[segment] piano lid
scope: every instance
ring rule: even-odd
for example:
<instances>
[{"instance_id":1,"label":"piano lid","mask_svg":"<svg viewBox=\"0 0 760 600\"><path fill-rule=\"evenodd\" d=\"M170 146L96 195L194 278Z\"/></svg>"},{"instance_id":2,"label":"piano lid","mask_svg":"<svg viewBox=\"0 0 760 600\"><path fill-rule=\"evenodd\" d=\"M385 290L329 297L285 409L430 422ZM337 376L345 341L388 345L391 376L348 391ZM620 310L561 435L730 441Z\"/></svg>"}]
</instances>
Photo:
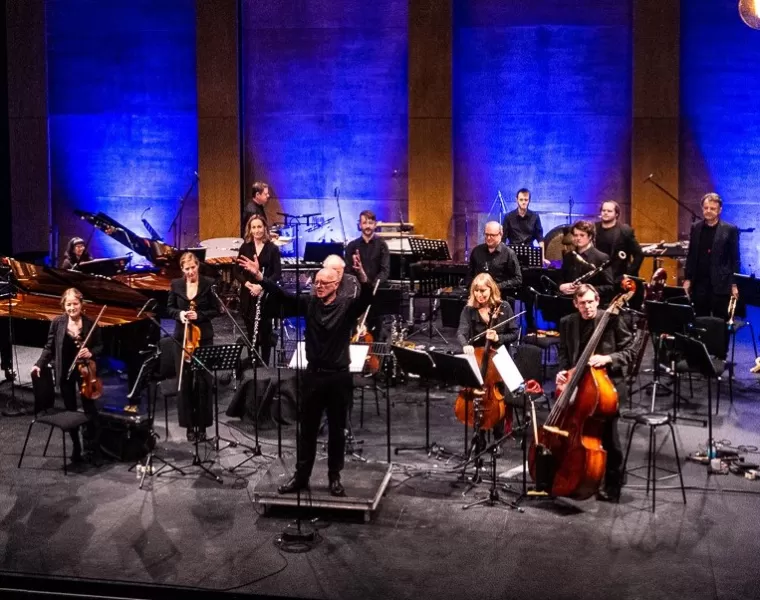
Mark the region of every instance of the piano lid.
<instances>
[{"instance_id":1,"label":"piano lid","mask_svg":"<svg viewBox=\"0 0 760 600\"><path fill-rule=\"evenodd\" d=\"M9 266L18 286L21 291L30 294L60 297L66 289L74 287L80 290L86 300L95 303L138 308L142 307L148 298L140 292L127 286L123 283L109 278L97 275L91 275L74 271L43 267L10 259L4 259Z\"/></svg>"},{"instance_id":2,"label":"piano lid","mask_svg":"<svg viewBox=\"0 0 760 600\"><path fill-rule=\"evenodd\" d=\"M75 209L74 213L81 218L119 242L131 250L157 264L165 263L179 254L179 250L163 242L139 236L114 219L101 212L95 214Z\"/></svg>"}]
</instances>

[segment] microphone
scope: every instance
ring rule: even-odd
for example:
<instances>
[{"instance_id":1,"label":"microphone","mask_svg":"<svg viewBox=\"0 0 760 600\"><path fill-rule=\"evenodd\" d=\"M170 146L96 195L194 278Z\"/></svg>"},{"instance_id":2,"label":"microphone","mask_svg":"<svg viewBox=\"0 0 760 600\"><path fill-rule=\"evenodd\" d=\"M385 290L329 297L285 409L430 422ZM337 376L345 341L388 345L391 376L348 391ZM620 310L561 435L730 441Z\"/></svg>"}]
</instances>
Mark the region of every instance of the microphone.
<instances>
[{"instance_id":1,"label":"microphone","mask_svg":"<svg viewBox=\"0 0 760 600\"><path fill-rule=\"evenodd\" d=\"M200 179L199 175L197 171L194 171L194 175L197 180L201 180Z\"/></svg>"},{"instance_id":2,"label":"microphone","mask_svg":"<svg viewBox=\"0 0 760 600\"><path fill-rule=\"evenodd\" d=\"M149 298L142 307L138 313L137 318L141 317L143 313L147 310L151 310L148 307L151 305L156 303L156 299L154 298Z\"/></svg>"},{"instance_id":3,"label":"microphone","mask_svg":"<svg viewBox=\"0 0 760 600\"><path fill-rule=\"evenodd\" d=\"M339 187L336 186L334 189L334 196L337 198L339 194Z\"/></svg>"},{"instance_id":4,"label":"microphone","mask_svg":"<svg viewBox=\"0 0 760 600\"><path fill-rule=\"evenodd\" d=\"M650 173L643 181L643 183L645 183L653 178L654 174L655 173Z\"/></svg>"}]
</instances>

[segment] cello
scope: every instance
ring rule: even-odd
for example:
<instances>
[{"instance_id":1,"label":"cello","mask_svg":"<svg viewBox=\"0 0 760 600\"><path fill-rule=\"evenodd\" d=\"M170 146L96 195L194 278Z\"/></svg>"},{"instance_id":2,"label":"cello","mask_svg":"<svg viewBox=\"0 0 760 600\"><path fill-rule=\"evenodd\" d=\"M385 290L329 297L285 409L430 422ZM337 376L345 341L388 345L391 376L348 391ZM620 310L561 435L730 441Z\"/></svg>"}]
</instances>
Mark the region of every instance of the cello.
<instances>
[{"instance_id":1,"label":"cello","mask_svg":"<svg viewBox=\"0 0 760 600\"><path fill-rule=\"evenodd\" d=\"M551 410L546 421L532 442L529 451L529 470L533 481L537 482L537 460L544 461L549 454L552 467L547 488L552 496L585 500L595 494L605 473L606 461L606 451L602 446L601 439L604 420L615 415L618 409L618 395L605 367L588 367L588 361L595 352L612 315L618 314L622 306L635 292L634 280L624 280L623 285L627 291L617 296L603 314L574 368L568 372L568 380Z\"/></svg>"},{"instance_id":2,"label":"cello","mask_svg":"<svg viewBox=\"0 0 760 600\"><path fill-rule=\"evenodd\" d=\"M491 340L486 339L485 346L474 349L475 358L480 368L483 384L481 388L462 388L459 393L454 406L454 411L458 420L477 430L489 430L505 417L504 394L499 385L502 380L490 356L495 352L491 347ZM491 329L494 321L498 317L500 307L496 305L491 312L487 329Z\"/></svg>"}]
</instances>

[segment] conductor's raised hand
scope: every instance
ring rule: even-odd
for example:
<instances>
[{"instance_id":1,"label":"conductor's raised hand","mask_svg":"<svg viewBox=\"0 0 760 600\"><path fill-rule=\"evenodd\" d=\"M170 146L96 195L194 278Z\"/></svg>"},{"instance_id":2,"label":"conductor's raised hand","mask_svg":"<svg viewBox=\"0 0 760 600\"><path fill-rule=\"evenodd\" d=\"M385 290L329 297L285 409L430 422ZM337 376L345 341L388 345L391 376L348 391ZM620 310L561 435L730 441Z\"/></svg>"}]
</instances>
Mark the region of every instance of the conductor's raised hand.
<instances>
[{"instance_id":1,"label":"conductor's raised hand","mask_svg":"<svg viewBox=\"0 0 760 600\"><path fill-rule=\"evenodd\" d=\"M353 268L356 273L359 281L363 283L367 281L367 276L365 271L364 271L359 252L358 253L358 249L354 254L352 258L353 262Z\"/></svg>"},{"instance_id":2,"label":"conductor's raised hand","mask_svg":"<svg viewBox=\"0 0 760 600\"><path fill-rule=\"evenodd\" d=\"M244 269L248 271L253 274L256 279L261 279L260 267L259 266L258 258L254 255L253 259L243 255L240 255L237 260L239 265Z\"/></svg>"}]
</instances>

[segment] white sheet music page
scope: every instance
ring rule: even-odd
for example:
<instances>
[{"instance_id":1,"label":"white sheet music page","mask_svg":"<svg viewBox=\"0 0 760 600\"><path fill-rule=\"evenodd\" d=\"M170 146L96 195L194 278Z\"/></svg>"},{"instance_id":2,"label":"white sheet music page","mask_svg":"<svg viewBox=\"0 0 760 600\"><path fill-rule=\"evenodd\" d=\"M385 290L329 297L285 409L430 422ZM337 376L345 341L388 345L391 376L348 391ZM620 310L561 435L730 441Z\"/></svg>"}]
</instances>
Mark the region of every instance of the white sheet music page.
<instances>
[{"instance_id":1,"label":"white sheet music page","mask_svg":"<svg viewBox=\"0 0 760 600\"><path fill-rule=\"evenodd\" d=\"M510 392L514 392L524 384L524 379L505 346L500 346L492 358L495 367L502 378L507 388Z\"/></svg>"},{"instance_id":2,"label":"white sheet music page","mask_svg":"<svg viewBox=\"0 0 760 600\"><path fill-rule=\"evenodd\" d=\"M476 375L480 386L484 384L482 376L478 363L475 356L470 354L460 354L456 357L461 357L467 359L468 363L473 371Z\"/></svg>"}]
</instances>

